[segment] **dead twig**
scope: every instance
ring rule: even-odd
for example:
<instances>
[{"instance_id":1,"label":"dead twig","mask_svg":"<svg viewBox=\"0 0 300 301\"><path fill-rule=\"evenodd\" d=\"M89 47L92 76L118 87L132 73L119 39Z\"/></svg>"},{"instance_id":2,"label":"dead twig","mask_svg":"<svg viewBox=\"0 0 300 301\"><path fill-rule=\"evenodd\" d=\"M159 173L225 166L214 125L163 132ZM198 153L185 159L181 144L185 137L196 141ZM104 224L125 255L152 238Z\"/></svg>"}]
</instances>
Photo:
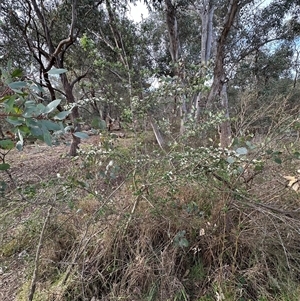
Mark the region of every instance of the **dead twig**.
<instances>
[{"instance_id":1,"label":"dead twig","mask_svg":"<svg viewBox=\"0 0 300 301\"><path fill-rule=\"evenodd\" d=\"M36 288L37 277L38 275L39 261L42 244L46 227L50 217L51 213L53 207L51 206L48 210L48 212L43 225L40 236L39 241L37 248L34 264L34 269L31 283L30 290L28 297L28 301L32 301L33 299Z\"/></svg>"}]
</instances>

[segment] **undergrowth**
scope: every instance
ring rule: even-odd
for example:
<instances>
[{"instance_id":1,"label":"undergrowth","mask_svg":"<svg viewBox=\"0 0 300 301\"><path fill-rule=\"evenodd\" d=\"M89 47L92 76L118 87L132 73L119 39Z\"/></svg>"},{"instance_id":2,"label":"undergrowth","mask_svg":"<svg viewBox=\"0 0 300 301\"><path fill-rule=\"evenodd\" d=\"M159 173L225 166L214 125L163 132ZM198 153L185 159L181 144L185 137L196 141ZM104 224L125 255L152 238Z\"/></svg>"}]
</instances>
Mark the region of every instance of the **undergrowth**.
<instances>
[{"instance_id":1,"label":"undergrowth","mask_svg":"<svg viewBox=\"0 0 300 301\"><path fill-rule=\"evenodd\" d=\"M147 144L131 145L124 147L119 143L92 146L83 150L67 174L58 175L46 183L36 185L33 194L21 200L17 193L1 205L1 266L3 273L9 271L9 260L16 257L25 267L23 285L18 288L16 300L27 300L32 286L33 271L38 267L33 300L94 300L143 300L147 301L186 300L204 301L217 300L298 300L300 267L300 225L297 192L287 186L283 175L295 174L294 165L298 160L294 145L283 149L267 143L258 145L247 143L225 150L214 147L196 147L173 144L163 151L153 146L154 139L147 138ZM40 256L36 258L36 250L42 237ZM46 220L48 209L52 209L50 217ZM41 238L43 225L46 229Z\"/></svg>"}]
</instances>

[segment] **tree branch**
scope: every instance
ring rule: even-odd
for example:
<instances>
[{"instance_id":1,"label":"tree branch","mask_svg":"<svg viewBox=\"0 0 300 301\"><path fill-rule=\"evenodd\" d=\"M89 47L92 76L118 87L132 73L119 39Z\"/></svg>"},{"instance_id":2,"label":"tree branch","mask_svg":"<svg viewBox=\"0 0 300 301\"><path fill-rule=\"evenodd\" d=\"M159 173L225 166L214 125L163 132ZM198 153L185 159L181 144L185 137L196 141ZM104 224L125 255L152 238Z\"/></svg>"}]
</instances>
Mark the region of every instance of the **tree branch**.
<instances>
[{"instance_id":1,"label":"tree branch","mask_svg":"<svg viewBox=\"0 0 300 301\"><path fill-rule=\"evenodd\" d=\"M77 5L77 0L73 0L72 3L72 19L68 38L65 39L59 42L59 43L55 50L53 51L52 56L52 57L56 57L61 51L62 49L65 45L69 45L74 43L74 38L78 35L74 35L74 31L76 23L77 17L77 11L76 13Z\"/></svg>"},{"instance_id":2,"label":"tree branch","mask_svg":"<svg viewBox=\"0 0 300 301\"><path fill-rule=\"evenodd\" d=\"M73 89L74 85L82 79L88 74L89 70L89 68L85 73L79 76L74 80L72 81L70 85L71 85L71 89Z\"/></svg>"}]
</instances>

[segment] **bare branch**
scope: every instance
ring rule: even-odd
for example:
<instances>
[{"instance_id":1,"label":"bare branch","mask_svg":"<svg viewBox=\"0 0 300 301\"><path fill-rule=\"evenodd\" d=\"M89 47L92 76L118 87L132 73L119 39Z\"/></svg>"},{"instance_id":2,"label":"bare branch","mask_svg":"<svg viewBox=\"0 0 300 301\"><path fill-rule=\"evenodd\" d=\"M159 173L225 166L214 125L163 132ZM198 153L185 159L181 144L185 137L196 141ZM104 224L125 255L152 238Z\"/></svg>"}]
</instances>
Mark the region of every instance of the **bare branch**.
<instances>
[{"instance_id":1,"label":"bare branch","mask_svg":"<svg viewBox=\"0 0 300 301\"><path fill-rule=\"evenodd\" d=\"M48 49L49 47L49 51L51 54L54 50L54 47L52 41L49 28L48 27L46 19L44 15L39 8L39 7L37 4L36 0L31 0L32 3L35 11L43 27L46 38ZM44 7L43 3L41 3L41 7L43 8Z\"/></svg>"},{"instance_id":2,"label":"bare branch","mask_svg":"<svg viewBox=\"0 0 300 301\"><path fill-rule=\"evenodd\" d=\"M74 85L78 82L85 77L86 77L87 73L88 75L89 70L89 68L85 73L79 76L74 80L70 83L72 84L70 84L72 89L73 89Z\"/></svg>"},{"instance_id":3,"label":"bare branch","mask_svg":"<svg viewBox=\"0 0 300 301\"><path fill-rule=\"evenodd\" d=\"M76 23L77 17L77 10L76 12L77 6L77 0L73 0L72 5L72 19L68 38L65 39L59 42L59 43L55 50L52 54L52 57L56 57L61 51L63 47L71 44L74 43L76 35L74 35L74 31Z\"/></svg>"}]
</instances>

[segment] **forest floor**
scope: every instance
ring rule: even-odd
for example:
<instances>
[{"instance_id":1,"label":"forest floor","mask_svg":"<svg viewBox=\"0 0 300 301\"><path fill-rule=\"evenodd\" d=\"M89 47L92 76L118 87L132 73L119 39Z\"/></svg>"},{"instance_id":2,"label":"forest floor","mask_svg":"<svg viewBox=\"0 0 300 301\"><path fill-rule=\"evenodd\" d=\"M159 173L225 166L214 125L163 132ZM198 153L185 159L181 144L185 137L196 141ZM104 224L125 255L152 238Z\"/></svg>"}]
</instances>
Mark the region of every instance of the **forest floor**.
<instances>
[{"instance_id":1,"label":"forest floor","mask_svg":"<svg viewBox=\"0 0 300 301\"><path fill-rule=\"evenodd\" d=\"M18 191L17 187L23 187L26 185L34 185L67 173L74 165L78 165L78 161L74 161L68 154L69 146L65 144L61 144L57 146L50 147L43 143L38 143L25 146L23 150L12 149L5 157L5 161L10 164L9 175L3 172L0 175L0 182L5 181L8 185L7 190L14 194ZM28 264L26 260L27 255L25 250L22 251L8 258L0 253L0 301L13 301L17 293L25 278L29 276L24 273ZM14 231L18 224L29 216L32 208L27 208L27 210L23 210L18 219L10 222L11 231ZM82 142L82 146L95 145L99 143L100 135L91 136ZM0 223L0 231L3 230L4 225ZM10 199L10 194L8 191L7 199ZM2 203L0 194L0 205ZM4 217L0 215L0 220ZM1 233L2 237L5 234Z\"/></svg>"},{"instance_id":2,"label":"forest floor","mask_svg":"<svg viewBox=\"0 0 300 301\"><path fill-rule=\"evenodd\" d=\"M10 164L9 173L0 172L0 182L8 183L4 194L0 195L0 301L29 301L28 292L33 288L34 268L39 265L34 301L97 300L188 300L192 301L233 300L251 300L292 301L299 300L299 274L300 268L299 249L300 217L284 213L298 211L299 205L299 194L284 183L282 175L293 175L297 161L288 158L293 152L274 151L276 161L262 150L260 154L264 164L257 173L249 164L243 175L248 181L229 173L227 164L218 166L219 173L199 173L189 176L188 171L197 171L198 160L185 161L184 153L180 149L171 156L160 151L152 134L143 132L137 138L113 139L109 132L104 138L99 135L91 136L80 145L84 153L75 158L68 156L69 146L64 144L51 147L41 143L25 146L23 151L12 150L5 155L5 162ZM40 254L36 255L49 209L53 209L47 225ZM117 145L110 153L103 145L108 142ZM211 148L212 160L219 154L217 149ZM278 155L282 153L282 164L278 163ZM218 175L228 175L229 182ZM236 190L227 184L232 182L236 185Z\"/></svg>"},{"instance_id":3,"label":"forest floor","mask_svg":"<svg viewBox=\"0 0 300 301\"><path fill-rule=\"evenodd\" d=\"M10 171L11 177L4 173L0 176L11 186L18 186L26 184L32 184L40 182L50 178L58 174L64 174L70 166L71 162L74 162L68 154L69 148L69 143L55 146L49 146L42 142L25 146L21 152L16 149L12 149L5 157L5 161L10 164ZM82 141L81 146L94 145L100 143L100 138L99 134L94 136L90 136L89 139ZM12 177L13 181L10 181Z\"/></svg>"}]
</instances>

